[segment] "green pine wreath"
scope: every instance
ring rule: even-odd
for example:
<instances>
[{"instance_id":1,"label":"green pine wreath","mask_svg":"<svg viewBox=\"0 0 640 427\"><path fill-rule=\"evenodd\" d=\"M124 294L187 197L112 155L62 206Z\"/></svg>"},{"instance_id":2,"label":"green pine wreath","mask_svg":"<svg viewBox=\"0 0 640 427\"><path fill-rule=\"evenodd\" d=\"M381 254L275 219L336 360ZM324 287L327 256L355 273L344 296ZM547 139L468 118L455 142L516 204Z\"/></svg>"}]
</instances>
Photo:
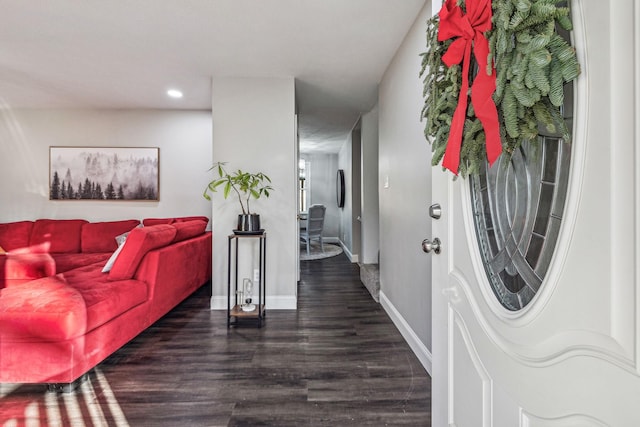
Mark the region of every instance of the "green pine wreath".
<instances>
[{"instance_id":1,"label":"green pine wreath","mask_svg":"<svg viewBox=\"0 0 640 427\"><path fill-rule=\"evenodd\" d=\"M575 80L581 72L575 50L558 32L558 26L568 32L573 29L567 0L492 0L493 17L491 30L485 34L490 44L489 65L493 60L496 71L496 90L493 96L498 112L503 154L510 155L525 140L537 141L540 126L544 127L548 132L561 135L564 140L570 140L571 134L562 117L561 109L564 99L564 84ZM460 64L448 68L442 61L442 56L447 50L452 41L438 42L439 17L435 16L428 21L426 34L427 50L422 56L422 65L420 73L424 83L423 96L426 100L420 118L426 120L424 134L433 146L432 166L441 162L446 149L452 118L457 105L462 78ZM470 101L466 114L460 158L459 174L463 176L478 173L486 158L484 129L480 121L475 115ZM458 4L464 9L465 0L459 0Z\"/></svg>"}]
</instances>

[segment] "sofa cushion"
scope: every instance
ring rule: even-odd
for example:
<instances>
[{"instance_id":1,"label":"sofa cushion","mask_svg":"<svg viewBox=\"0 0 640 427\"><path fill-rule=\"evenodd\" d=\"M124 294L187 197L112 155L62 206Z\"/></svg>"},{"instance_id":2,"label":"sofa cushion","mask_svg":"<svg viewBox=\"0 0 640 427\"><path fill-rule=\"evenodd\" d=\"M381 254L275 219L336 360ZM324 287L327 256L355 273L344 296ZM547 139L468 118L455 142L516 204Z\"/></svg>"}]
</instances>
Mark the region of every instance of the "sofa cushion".
<instances>
[{"instance_id":1,"label":"sofa cushion","mask_svg":"<svg viewBox=\"0 0 640 427\"><path fill-rule=\"evenodd\" d=\"M61 341L81 335L86 331L86 319L87 313L84 300L79 292L73 288L68 286L62 277L51 276L29 282L19 286L2 289L0 301L0 333L3 339L17 339L23 341L30 341L36 338L43 341L50 340Z\"/></svg>"},{"instance_id":2,"label":"sofa cushion","mask_svg":"<svg viewBox=\"0 0 640 427\"><path fill-rule=\"evenodd\" d=\"M180 217L174 218L174 222L171 224L182 222L188 222L197 220L206 222L205 223L205 228L208 223L209 219L209 218L205 216L188 216L184 217Z\"/></svg>"},{"instance_id":3,"label":"sofa cushion","mask_svg":"<svg viewBox=\"0 0 640 427\"><path fill-rule=\"evenodd\" d=\"M174 218L146 218L144 219L143 220L143 224L145 227L150 226L162 224L171 224L174 222Z\"/></svg>"},{"instance_id":4,"label":"sofa cushion","mask_svg":"<svg viewBox=\"0 0 640 427\"><path fill-rule=\"evenodd\" d=\"M173 240L176 234L176 228L167 224L160 224L158 225L133 229L129 234L109 274L109 280L116 280L129 279L133 277L138 266L145 254L149 251L170 244Z\"/></svg>"},{"instance_id":5,"label":"sofa cushion","mask_svg":"<svg viewBox=\"0 0 640 427\"><path fill-rule=\"evenodd\" d=\"M137 280L127 280L111 282L100 271L99 267L93 265L83 267L66 273L31 281L20 286L2 289L0 301L0 336L11 341L61 341L80 336L106 323L132 308L148 300L148 291L145 283Z\"/></svg>"},{"instance_id":6,"label":"sofa cushion","mask_svg":"<svg viewBox=\"0 0 640 427\"><path fill-rule=\"evenodd\" d=\"M88 221L79 219L63 220L40 219L35 221L31 234L29 244L34 245L49 242L51 243L50 251L56 253L78 253L81 249L81 232L83 225L88 223Z\"/></svg>"},{"instance_id":7,"label":"sofa cushion","mask_svg":"<svg viewBox=\"0 0 640 427\"><path fill-rule=\"evenodd\" d=\"M4 287L5 285L5 262L6 264L7 255L5 254L0 254L0 289Z\"/></svg>"},{"instance_id":8,"label":"sofa cushion","mask_svg":"<svg viewBox=\"0 0 640 427\"><path fill-rule=\"evenodd\" d=\"M0 246L6 251L10 251L18 248L22 248L29 245L32 228L34 223L31 221L18 221L20 222L4 223L0 224Z\"/></svg>"},{"instance_id":9,"label":"sofa cushion","mask_svg":"<svg viewBox=\"0 0 640 427\"><path fill-rule=\"evenodd\" d=\"M172 225L178 222L186 222L196 220L204 221L206 226L208 224L209 218L205 216L183 216L185 217L165 218L149 218L143 219L143 226L149 226L161 224L170 224Z\"/></svg>"},{"instance_id":10,"label":"sofa cushion","mask_svg":"<svg viewBox=\"0 0 640 427\"><path fill-rule=\"evenodd\" d=\"M103 253L78 253L74 254L68 253L55 253L51 254L55 261L57 274L58 273L66 272L81 267L97 263L100 262L104 264L111 254L107 252Z\"/></svg>"},{"instance_id":11,"label":"sofa cushion","mask_svg":"<svg viewBox=\"0 0 640 427\"><path fill-rule=\"evenodd\" d=\"M141 223L137 220L132 219L119 221L87 223L82 226L81 239L81 251L85 253L112 252L116 250L118 246L115 237L131 230Z\"/></svg>"},{"instance_id":12,"label":"sofa cushion","mask_svg":"<svg viewBox=\"0 0 640 427\"><path fill-rule=\"evenodd\" d=\"M75 269L62 274L69 286L77 290L82 296L86 305L87 319L86 330L90 331L106 323L130 309L148 300L148 287L144 282L133 279L127 280L111 281L107 275L101 272L102 262Z\"/></svg>"},{"instance_id":13,"label":"sofa cushion","mask_svg":"<svg viewBox=\"0 0 640 427\"><path fill-rule=\"evenodd\" d=\"M173 241L174 243L185 240L203 234L205 231L207 223L203 221L199 220L192 220L194 221L180 222L176 222L172 225L176 230L176 234Z\"/></svg>"}]
</instances>

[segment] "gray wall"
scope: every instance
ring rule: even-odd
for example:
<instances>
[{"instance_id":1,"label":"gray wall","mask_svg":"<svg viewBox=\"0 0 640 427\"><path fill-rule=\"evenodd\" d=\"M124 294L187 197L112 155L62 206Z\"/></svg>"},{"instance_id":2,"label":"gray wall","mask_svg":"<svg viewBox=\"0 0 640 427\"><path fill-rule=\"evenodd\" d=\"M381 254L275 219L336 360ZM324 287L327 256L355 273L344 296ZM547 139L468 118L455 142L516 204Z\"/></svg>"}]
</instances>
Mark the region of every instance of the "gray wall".
<instances>
[{"instance_id":1,"label":"gray wall","mask_svg":"<svg viewBox=\"0 0 640 427\"><path fill-rule=\"evenodd\" d=\"M428 216L428 207L431 202L431 149L423 134L423 123L419 120L423 104L422 83L418 75L421 58L419 54L424 51L426 23L431 7L428 2L410 30L384 75L379 88L379 146L380 262L381 300L387 311L394 313L398 321L404 324L430 352L431 348L431 269L430 258L421 251L421 240L431 235L431 220Z\"/></svg>"},{"instance_id":2,"label":"gray wall","mask_svg":"<svg viewBox=\"0 0 640 427\"><path fill-rule=\"evenodd\" d=\"M344 170L345 186L345 200L344 207L339 211L340 217L339 237L346 254L353 261L358 261L352 259L352 211L352 153L351 134L338 154L338 168Z\"/></svg>"},{"instance_id":3,"label":"gray wall","mask_svg":"<svg viewBox=\"0 0 640 427\"><path fill-rule=\"evenodd\" d=\"M362 156L362 139L361 124L359 120L356 126L352 131L351 144L352 156L350 175L351 181L348 187L350 196L345 196L345 198L350 198L351 206L351 230L352 236L350 252L351 252L351 262L359 262L360 258L362 238L361 215L361 210L362 170L361 164Z\"/></svg>"},{"instance_id":4,"label":"gray wall","mask_svg":"<svg viewBox=\"0 0 640 427\"><path fill-rule=\"evenodd\" d=\"M271 309L296 309L297 255L298 250L297 193L297 167L295 131L295 91L293 78L245 78L221 77L212 79L213 153L213 160L229 162L230 167L255 172L261 171L271 177L274 190L268 199L262 198L252 203L252 211L261 215L261 226L267 231L266 302ZM223 198L221 193L216 193L213 198L212 207L214 222L212 298L212 309L227 309L227 237L235 226L240 208L237 201ZM245 267L250 271L240 271L241 277L253 277L250 265Z\"/></svg>"},{"instance_id":5,"label":"gray wall","mask_svg":"<svg viewBox=\"0 0 640 427\"><path fill-rule=\"evenodd\" d=\"M379 154L378 145L378 111L377 106L373 110L367 113L362 116L362 141L361 150L362 154L361 211L362 240L360 262L367 264L373 264L378 263L379 241L379 199L378 176L378 158Z\"/></svg>"},{"instance_id":6,"label":"gray wall","mask_svg":"<svg viewBox=\"0 0 640 427\"><path fill-rule=\"evenodd\" d=\"M210 204L201 195L208 181L211 164L211 112L205 111L140 110L34 109L17 110L5 108L0 110L0 222L45 218L81 218L93 221L105 221L125 218L168 217L187 215L204 215L211 217ZM160 147L160 196L157 202L49 201L49 146Z\"/></svg>"}]
</instances>

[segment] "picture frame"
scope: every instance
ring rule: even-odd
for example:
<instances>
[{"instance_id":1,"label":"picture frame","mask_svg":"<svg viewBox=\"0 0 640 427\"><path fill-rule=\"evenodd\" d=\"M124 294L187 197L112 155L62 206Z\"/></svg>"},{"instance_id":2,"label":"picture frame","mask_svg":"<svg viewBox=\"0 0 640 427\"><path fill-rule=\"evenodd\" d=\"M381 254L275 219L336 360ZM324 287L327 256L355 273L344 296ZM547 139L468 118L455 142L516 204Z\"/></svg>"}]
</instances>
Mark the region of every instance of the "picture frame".
<instances>
[{"instance_id":1,"label":"picture frame","mask_svg":"<svg viewBox=\"0 0 640 427\"><path fill-rule=\"evenodd\" d=\"M49 146L49 200L64 201L91 200L114 201L159 201L159 147L105 147Z\"/></svg>"}]
</instances>

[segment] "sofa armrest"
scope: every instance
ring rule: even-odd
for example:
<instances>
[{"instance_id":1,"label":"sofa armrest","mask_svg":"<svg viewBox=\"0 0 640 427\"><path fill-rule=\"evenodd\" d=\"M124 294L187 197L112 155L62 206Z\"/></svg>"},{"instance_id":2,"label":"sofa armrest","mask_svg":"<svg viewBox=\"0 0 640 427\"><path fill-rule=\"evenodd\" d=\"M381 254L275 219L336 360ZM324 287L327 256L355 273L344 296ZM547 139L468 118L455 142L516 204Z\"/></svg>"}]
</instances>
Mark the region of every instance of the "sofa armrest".
<instances>
[{"instance_id":1,"label":"sofa armrest","mask_svg":"<svg viewBox=\"0 0 640 427\"><path fill-rule=\"evenodd\" d=\"M165 314L202 285L211 279L212 265L212 232L207 232L199 236L150 251L145 256L135 274L135 278L148 284L149 294L151 323Z\"/></svg>"}]
</instances>

